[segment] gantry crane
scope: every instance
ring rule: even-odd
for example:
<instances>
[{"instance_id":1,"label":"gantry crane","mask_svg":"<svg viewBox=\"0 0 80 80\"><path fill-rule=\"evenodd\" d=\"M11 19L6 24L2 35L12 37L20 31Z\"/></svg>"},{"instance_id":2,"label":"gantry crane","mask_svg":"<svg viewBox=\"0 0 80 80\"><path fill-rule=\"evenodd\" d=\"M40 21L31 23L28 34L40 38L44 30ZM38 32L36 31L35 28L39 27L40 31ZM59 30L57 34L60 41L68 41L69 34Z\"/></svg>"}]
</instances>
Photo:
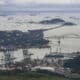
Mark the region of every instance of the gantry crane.
<instances>
[{"instance_id":1,"label":"gantry crane","mask_svg":"<svg viewBox=\"0 0 80 80\"><path fill-rule=\"evenodd\" d=\"M70 33L61 35L56 36L58 35L47 37L44 38L49 39L56 39L57 41L58 46L56 51L60 53L61 53L61 40L64 39L70 39L68 38L73 39L71 38L76 39L80 39L80 35L78 34L73 33Z\"/></svg>"}]
</instances>

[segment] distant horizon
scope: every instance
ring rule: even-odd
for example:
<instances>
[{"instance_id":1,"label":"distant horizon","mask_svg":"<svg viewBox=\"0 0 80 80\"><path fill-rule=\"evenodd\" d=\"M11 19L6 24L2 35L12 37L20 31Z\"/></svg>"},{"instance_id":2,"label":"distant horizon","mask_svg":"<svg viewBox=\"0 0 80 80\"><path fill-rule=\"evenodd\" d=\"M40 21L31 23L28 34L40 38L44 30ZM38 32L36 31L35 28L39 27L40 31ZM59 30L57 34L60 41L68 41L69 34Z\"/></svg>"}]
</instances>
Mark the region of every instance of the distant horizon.
<instances>
[{"instance_id":1,"label":"distant horizon","mask_svg":"<svg viewBox=\"0 0 80 80\"><path fill-rule=\"evenodd\" d=\"M27 5L0 5L0 11L31 11L29 10L34 11L49 11L47 10L52 11L71 11L69 12L74 11L80 11L80 4L65 4L67 5L61 4L29 4Z\"/></svg>"}]
</instances>

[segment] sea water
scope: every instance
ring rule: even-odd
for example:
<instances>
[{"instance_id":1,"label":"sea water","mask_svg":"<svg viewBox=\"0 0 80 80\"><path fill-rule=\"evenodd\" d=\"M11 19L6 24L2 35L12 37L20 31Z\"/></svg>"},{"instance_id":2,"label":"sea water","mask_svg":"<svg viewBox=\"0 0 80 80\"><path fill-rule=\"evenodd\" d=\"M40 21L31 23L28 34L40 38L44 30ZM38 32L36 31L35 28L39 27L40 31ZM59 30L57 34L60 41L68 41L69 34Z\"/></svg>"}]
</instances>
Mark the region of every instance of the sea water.
<instances>
[{"instance_id":1,"label":"sea water","mask_svg":"<svg viewBox=\"0 0 80 80\"><path fill-rule=\"evenodd\" d=\"M72 22L78 25L72 26L65 26L61 28L51 30L44 32L44 37L59 36L66 34L76 34L80 35L80 17L79 12L41 12L39 13L35 14L37 13L32 14L34 13L27 13L15 14L4 16L0 16L0 31L13 30L20 30L24 32L27 32L29 30L42 29L51 28L57 26L59 26L59 24L54 25L54 24L49 25L47 24L48 25L39 24L37 23L43 20L48 20L56 18L59 18L64 20L68 22ZM78 38L63 38L65 39L61 39L61 43L60 45L62 54L63 53L68 53L80 51L80 39ZM42 59L45 55L50 53L50 48L41 49L37 48L33 48L35 49L29 49L29 53L35 54L31 57L34 58L38 58ZM59 40L57 39L49 39L51 43L50 44L51 48L52 46L52 52L55 52L58 46L59 46L57 42ZM18 52L16 53L14 53L14 56L18 59L16 60L20 60L23 59L22 54L22 50L18 50ZM32 24L28 22L32 22L30 21L36 22Z\"/></svg>"}]
</instances>

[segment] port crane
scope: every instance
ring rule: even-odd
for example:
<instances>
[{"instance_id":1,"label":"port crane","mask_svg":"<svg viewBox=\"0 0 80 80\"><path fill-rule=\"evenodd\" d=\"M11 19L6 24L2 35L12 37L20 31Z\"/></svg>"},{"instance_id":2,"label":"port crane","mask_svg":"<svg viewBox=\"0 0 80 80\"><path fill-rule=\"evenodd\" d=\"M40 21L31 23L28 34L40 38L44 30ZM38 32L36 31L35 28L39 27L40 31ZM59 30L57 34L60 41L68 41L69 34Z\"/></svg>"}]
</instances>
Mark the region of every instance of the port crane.
<instances>
[{"instance_id":1,"label":"port crane","mask_svg":"<svg viewBox=\"0 0 80 80\"><path fill-rule=\"evenodd\" d=\"M56 52L62 53L61 52L61 40L64 39L73 39L71 38L76 39L80 39L80 35L78 34L73 33L70 33L61 35L56 36L58 35L47 37L44 38L49 39L56 39L57 41L58 46ZM52 43L52 42L51 41L51 43Z\"/></svg>"},{"instance_id":2,"label":"port crane","mask_svg":"<svg viewBox=\"0 0 80 80\"><path fill-rule=\"evenodd\" d=\"M63 65L63 60L65 56L65 54L61 52L61 40L64 39L73 39L71 38L76 39L80 39L80 35L79 34L69 33L68 34L58 35L48 37L44 37L49 40L49 39L53 39L50 41L50 45L53 44L54 44L53 38L54 39L56 39L55 43L56 41L57 43L57 47L56 52L52 52L52 46L50 46L50 53L46 55L44 56L46 57L44 57L47 62L47 59L49 59L53 62L52 63L54 62L54 66L55 65L59 67L62 67ZM72 53L71 56L72 59L74 57L78 54L76 53ZM57 61L57 62L56 63L56 61Z\"/></svg>"}]
</instances>

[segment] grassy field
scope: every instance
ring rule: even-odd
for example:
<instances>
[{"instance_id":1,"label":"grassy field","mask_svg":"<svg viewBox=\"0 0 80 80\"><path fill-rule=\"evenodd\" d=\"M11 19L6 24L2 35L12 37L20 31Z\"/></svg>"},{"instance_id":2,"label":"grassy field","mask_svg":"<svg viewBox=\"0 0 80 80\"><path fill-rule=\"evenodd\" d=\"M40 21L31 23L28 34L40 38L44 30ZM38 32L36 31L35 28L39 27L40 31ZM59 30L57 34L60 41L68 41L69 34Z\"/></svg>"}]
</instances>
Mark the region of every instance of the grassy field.
<instances>
[{"instance_id":1,"label":"grassy field","mask_svg":"<svg viewBox=\"0 0 80 80\"><path fill-rule=\"evenodd\" d=\"M40 73L30 72L28 72L24 73L26 72L14 73L16 74L12 73L7 72L7 73L3 75L2 73L0 76L0 80L64 80L64 77L58 75L52 74L52 75Z\"/></svg>"}]
</instances>

